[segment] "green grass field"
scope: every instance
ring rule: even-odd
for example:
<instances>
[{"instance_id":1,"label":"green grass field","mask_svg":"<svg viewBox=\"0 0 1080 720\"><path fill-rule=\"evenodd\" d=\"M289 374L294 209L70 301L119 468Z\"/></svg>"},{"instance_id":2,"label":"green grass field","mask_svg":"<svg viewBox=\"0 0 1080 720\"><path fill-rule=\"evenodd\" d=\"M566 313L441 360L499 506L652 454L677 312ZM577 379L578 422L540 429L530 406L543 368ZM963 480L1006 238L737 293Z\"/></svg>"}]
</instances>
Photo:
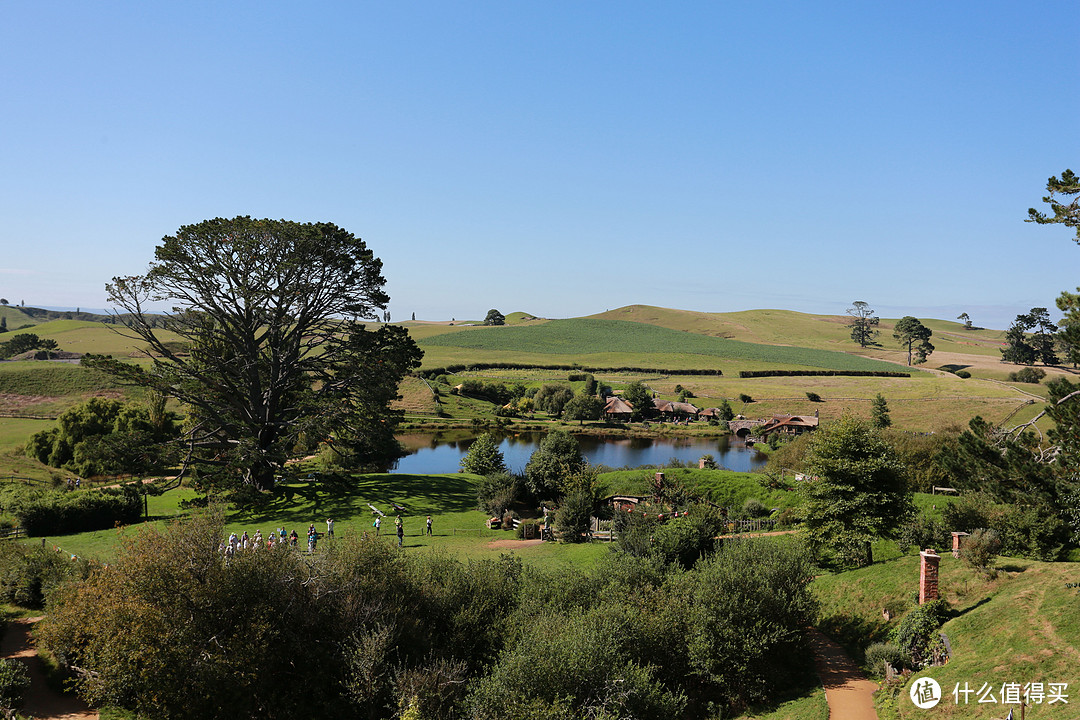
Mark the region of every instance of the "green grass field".
<instances>
[{"instance_id":1,"label":"green grass field","mask_svg":"<svg viewBox=\"0 0 1080 720\"><path fill-rule=\"evenodd\" d=\"M827 350L763 345L692 333L643 323L598 319L571 319L526 326L478 327L466 332L455 332L431 336L418 341L422 348L435 347L466 348L470 350L572 356L615 353L640 356L637 365L669 367L660 357L670 354L699 356L699 367L713 367L716 358L739 362L807 368L843 370L874 370L897 371L891 364Z\"/></svg>"}]
</instances>

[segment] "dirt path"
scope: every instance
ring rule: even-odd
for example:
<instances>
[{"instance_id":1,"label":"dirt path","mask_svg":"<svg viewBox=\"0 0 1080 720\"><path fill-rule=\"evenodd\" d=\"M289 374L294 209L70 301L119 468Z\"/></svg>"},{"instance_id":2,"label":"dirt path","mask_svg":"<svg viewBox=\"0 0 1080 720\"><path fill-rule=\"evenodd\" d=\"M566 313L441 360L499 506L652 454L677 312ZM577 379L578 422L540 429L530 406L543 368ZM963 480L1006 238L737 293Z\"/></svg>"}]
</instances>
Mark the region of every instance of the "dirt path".
<instances>
[{"instance_id":1,"label":"dirt path","mask_svg":"<svg viewBox=\"0 0 1080 720\"><path fill-rule=\"evenodd\" d=\"M0 656L7 658L18 658L27 664L31 682L21 713L42 720L98 720L99 715L97 711L89 709L83 702L73 695L61 695L54 692L47 686L43 663L34 650L30 633L33 624L40 620L40 617L9 620L0 647Z\"/></svg>"},{"instance_id":2,"label":"dirt path","mask_svg":"<svg viewBox=\"0 0 1080 720\"><path fill-rule=\"evenodd\" d=\"M871 695L879 688L876 683L867 679L839 645L815 629L810 632L811 643L815 654L815 665L826 693L830 720L878 720Z\"/></svg>"}]
</instances>

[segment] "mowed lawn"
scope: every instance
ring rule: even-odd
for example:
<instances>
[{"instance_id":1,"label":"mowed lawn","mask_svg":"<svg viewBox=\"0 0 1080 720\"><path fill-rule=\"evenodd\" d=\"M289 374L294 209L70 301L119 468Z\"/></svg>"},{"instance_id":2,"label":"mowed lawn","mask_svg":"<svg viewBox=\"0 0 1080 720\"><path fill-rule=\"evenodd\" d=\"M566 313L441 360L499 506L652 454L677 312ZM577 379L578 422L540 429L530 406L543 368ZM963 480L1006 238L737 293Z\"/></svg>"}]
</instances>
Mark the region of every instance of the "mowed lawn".
<instances>
[{"instance_id":1,"label":"mowed lawn","mask_svg":"<svg viewBox=\"0 0 1080 720\"><path fill-rule=\"evenodd\" d=\"M273 502L256 512L240 511L227 513L226 532L247 533L252 537L257 529L265 536L283 526L289 534L296 529L302 551L306 551L307 527L313 523L320 534L326 533L326 518L335 519L335 540L321 537L319 545L350 537L375 536L373 505L385 513L378 540L396 545L394 503L404 506L405 550L444 551L466 558L492 557L505 552L545 564L588 564L612 550L607 544L569 545L549 542L541 544L518 541L514 532L485 528L486 515L476 509L476 476L461 473L441 475L366 474L335 482L298 483L280 488ZM197 496L193 489L181 488L150 499L151 522L132 526L49 538L46 543L66 553L108 561L124 538L135 538L146 524L161 526L186 516L192 511L180 509L179 502ZM433 535L425 535L425 516L433 516ZM39 538L30 538L27 543L41 543Z\"/></svg>"}]
</instances>

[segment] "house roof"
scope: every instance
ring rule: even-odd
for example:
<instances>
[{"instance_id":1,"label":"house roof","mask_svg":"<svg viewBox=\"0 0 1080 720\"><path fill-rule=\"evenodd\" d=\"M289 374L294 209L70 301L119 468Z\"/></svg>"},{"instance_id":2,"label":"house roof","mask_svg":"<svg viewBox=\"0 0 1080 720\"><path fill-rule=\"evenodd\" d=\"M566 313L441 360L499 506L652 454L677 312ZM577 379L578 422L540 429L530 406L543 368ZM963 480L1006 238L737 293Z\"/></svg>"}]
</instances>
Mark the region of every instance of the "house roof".
<instances>
[{"instance_id":1,"label":"house roof","mask_svg":"<svg viewBox=\"0 0 1080 720\"><path fill-rule=\"evenodd\" d=\"M618 397L611 396L606 399L604 412L610 414L632 413L632 405Z\"/></svg>"}]
</instances>

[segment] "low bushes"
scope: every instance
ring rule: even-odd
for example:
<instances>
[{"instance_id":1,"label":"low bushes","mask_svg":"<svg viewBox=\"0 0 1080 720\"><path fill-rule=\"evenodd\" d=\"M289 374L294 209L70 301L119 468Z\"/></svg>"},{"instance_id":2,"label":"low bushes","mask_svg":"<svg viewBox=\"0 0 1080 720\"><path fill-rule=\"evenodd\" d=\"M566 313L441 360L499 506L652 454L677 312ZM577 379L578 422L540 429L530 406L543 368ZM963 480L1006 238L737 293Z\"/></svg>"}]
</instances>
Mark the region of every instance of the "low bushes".
<instances>
[{"instance_id":1,"label":"low bushes","mask_svg":"<svg viewBox=\"0 0 1080 720\"><path fill-rule=\"evenodd\" d=\"M118 524L131 524L141 520L143 505L141 495L136 487L129 485L119 489L106 489L90 491L46 491L31 493L17 500L12 511L28 535L35 536L66 534L111 528Z\"/></svg>"}]
</instances>

